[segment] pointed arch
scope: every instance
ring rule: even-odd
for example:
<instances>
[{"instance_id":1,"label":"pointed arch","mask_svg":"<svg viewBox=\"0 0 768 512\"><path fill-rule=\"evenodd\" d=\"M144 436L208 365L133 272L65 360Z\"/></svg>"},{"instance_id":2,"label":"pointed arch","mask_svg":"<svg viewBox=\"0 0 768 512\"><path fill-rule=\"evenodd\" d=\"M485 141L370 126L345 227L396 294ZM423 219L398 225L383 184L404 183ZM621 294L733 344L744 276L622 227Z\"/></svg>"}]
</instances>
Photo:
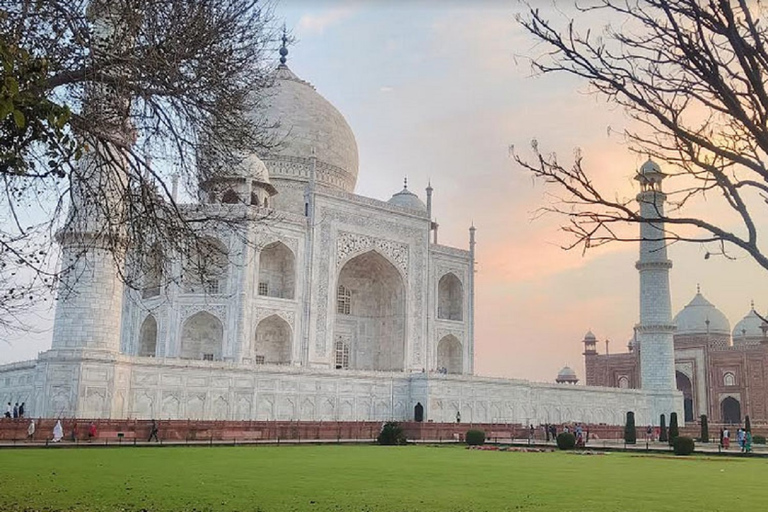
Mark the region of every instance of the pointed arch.
<instances>
[{"instance_id":1,"label":"pointed arch","mask_svg":"<svg viewBox=\"0 0 768 512\"><path fill-rule=\"evenodd\" d=\"M157 326L157 322L154 316L149 314L142 323L139 333L139 344L138 355L144 357L155 357L157 345L157 334L158 330Z\"/></svg>"},{"instance_id":2,"label":"pointed arch","mask_svg":"<svg viewBox=\"0 0 768 512\"><path fill-rule=\"evenodd\" d=\"M217 317L205 311L201 311L191 316L183 323L182 330L180 357L184 359L205 360L221 360L223 345L223 325Z\"/></svg>"},{"instance_id":3,"label":"pointed arch","mask_svg":"<svg viewBox=\"0 0 768 512\"><path fill-rule=\"evenodd\" d=\"M676 371L676 386L678 390L682 392L684 400L684 421L687 423L694 421L694 398L691 379L687 375L680 371Z\"/></svg>"},{"instance_id":4,"label":"pointed arch","mask_svg":"<svg viewBox=\"0 0 768 512\"><path fill-rule=\"evenodd\" d=\"M265 318L258 323L255 334L253 348L254 359L262 363L269 364L288 364L291 362L292 342L292 333L290 325L282 318L276 314Z\"/></svg>"},{"instance_id":5,"label":"pointed arch","mask_svg":"<svg viewBox=\"0 0 768 512\"><path fill-rule=\"evenodd\" d=\"M454 335L450 334L445 336L438 342L437 349L437 364L439 372L453 374L459 374L463 373L463 349L461 343Z\"/></svg>"},{"instance_id":6,"label":"pointed arch","mask_svg":"<svg viewBox=\"0 0 768 512\"><path fill-rule=\"evenodd\" d=\"M732 424L739 424L741 421L741 406L739 400L731 396L728 396L721 401L721 419L723 423Z\"/></svg>"},{"instance_id":7,"label":"pointed arch","mask_svg":"<svg viewBox=\"0 0 768 512\"><path fill-rule=\"evenodd\" d=\"M295 292L295 257L292 251L283 243L278 241L265 246L260 252L259 261L259 271L258 294L264 296L293 299Z\"/></svg>"},{"instance_id":8,"label":"pointed arch","mask_svg":"<svg viewBox=\"0 0 768 512\"><path fill-rule=\"evenodd\" d=\"M212 237L205 237L188 250L183 263L183 273L184 293L191 293L220 294L225 293L229 262L229 251L222 241Z\"/></svg>"},{"instance_id":9,"label":"pointed arch","mask_svg":"<svg viewBox=\"0 0 768 512\"><path fill-rule=\"evenodd\" d=\"M227 204L236 204L240 202L240 198L237 192L232 189L227 189L223 194L222 199L222 203Z\"/></svg>"},{"instance_id":10,"label":"pointed arch","mask_svg":"<svg viewBox=\"0 0 768 512\"><path fill-rule=\"evenodd\" d=\"M390 261L374 249L351 258L341 267L335 289L344 288L349 294L349 315L345 311L339 314L335 307L334 340L343 339L349 342L349 368L353 369L391 371L403 370L405 366L405 288L403 276Z\"/></svg>"},{"instance_id":11,"label":"pointed arch","mask_svg":"<svg viewBox=\"0 0 768 512\"><path fill-rule=\"evenodd\" d=\"M447 273L440 278L438 285L438 318L456 321L463 321L463 303L464 295L462 283L454 273Z\"/></svg>"}]
</instances>

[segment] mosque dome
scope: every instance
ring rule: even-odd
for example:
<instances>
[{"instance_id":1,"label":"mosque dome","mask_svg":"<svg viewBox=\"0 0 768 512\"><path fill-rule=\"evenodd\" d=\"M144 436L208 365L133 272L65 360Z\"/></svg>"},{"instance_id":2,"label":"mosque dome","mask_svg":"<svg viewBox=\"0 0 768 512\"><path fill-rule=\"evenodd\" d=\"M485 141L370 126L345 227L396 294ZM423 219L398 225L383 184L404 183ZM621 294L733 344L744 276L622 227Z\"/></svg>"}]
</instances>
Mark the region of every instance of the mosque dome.
<instances>
[{"instance_id":1,"label":"mosque dome","mask_svg":"<svg viewBox=\"0 0 768 512\"><path fill-rule=\"evenodd\" d=\"M734 345L740 345L760 343L764 336L761 327L763 320L757 314L753 305L748 314L735 325L732 335Z\"/></svg>"},{"instance_id":2,"label":"mosque dome","mask_svg":"<svg viewBox=\"0 0 768 512\"><path fill-rule=\"evenodd\" d=\"M594 333L590 330L585 334L584 338L585 342L587 340L592 341L592 340L596 341L596 337Z\"/></svg>"},{"instance_id":3,"label":"mosque dome","mask_svg":"<svg viewBox=\"0 0 768 512\"><path fill-rule=\"evenodd\" d=\"M569 383L576 384L579 380L574 370L568 366L564 366L558 373L556 380L557 383Z\"/></svg>"},{"instance_id":4,"label":"mosque dome","mask_svg":"<svg viewBox=\"0 0 768 512\"><path fill-rule=\"evenodd\" d=\"M413 210L425 213L427 210L425 205L418 196L407 188L407 182L405 182L403 190L394 194L388 202L388 204Z\"/></svg>"},{"instance_id":5,"label":"mosque dome","mask_svg":"<svg viewBox=\"0 0 768 512\"><path fill-rule=\"evenodd\" d=\"M308 83L295 75L284 62L287 51L284 47L283 58L274 75L274 84L264 92L263 109L257 115L262 116L267 125L276 124L270 134L274 139L275 147L262 151L260 155L268 167L271 178L307 182L310 178L316 158L316 183L348 192L354 192L358 171L358 148L353 132L340 112Z\"/></svg>"},{"instance_id":6,"label":"mosque dome","mask_svg":"<svg viewBox=\"0 0 768 512\"><path fill-rule=\"evenodd\" d=\"M661 168L656 162L649 158L640 168L640 173L644 175L647 174L661 174L662 172Z\"/></svg>"},{"instance_id":7,"label":"mosque dome","mask_svg":"<svg viewBox=\"0 0 768 512\"><path fill-rule=\"evenodd\" d=\"M673 321L677 328L676 335L713 334L730 336L731 332L729 322L725 315L711 303L698 291L694 298L675 317Z\"/></svg>"}]
</instances>

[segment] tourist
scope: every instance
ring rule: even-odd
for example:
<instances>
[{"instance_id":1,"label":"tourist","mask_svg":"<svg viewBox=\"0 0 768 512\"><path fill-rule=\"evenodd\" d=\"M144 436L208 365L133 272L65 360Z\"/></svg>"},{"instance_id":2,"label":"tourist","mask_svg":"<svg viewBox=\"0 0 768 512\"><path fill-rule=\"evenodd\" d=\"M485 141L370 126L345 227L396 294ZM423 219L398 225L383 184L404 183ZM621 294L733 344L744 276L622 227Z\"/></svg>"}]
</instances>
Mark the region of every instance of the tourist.
<instances>
[{"instance_id":1,"label":"tourist","mask_svg":"<svg viewBox=\"0 0 768 512\"><path fill-rule=\"evenodd\" d=\"M71 441L75 443L78 439L77 424L76 420L73 424L71 432Z\"/></svg>"},{"instance_id":2,"label":"tourist","mask_svg":"<svg viewBox=\"0 0 768 512\"><path fill-rule=\"evenodd\" d=\"M457 411L456 416L456 422L459 423L461 422L461 416L460 411Z\"/></svg>"},{"instance_id":3,"label":"tourist","mask_svg":"<svg viewBox=\"0 0 768 512\"><path fill-rule=\"evenodd\" d=\"M745 435L744 452L746 453L750 453L752 449L752 435L750 431L746 431Z\"/></svg>"},{"instance_id":4,"label":"tourist","mask_svg":"<svg viewBox=\"0 0 768 512\"><path fill-rule=\"evenodd\" d=\"M88 438L89 442L94 438L96 437L97 433L96 425L93 421L89 424L88 431Z\"/></svg>"},{"instance_id":5,"label":"tourist","mask_svg":"<svg viewBox=\"0 0 768 512\"><path fill-rule=\"evenodd\" d=\"M154 418L152 419L150 434L147 442L151 442L151 441L154 437L155 441L155 442L159 442L158 435L158 428Z\"/></svg>"},{"instance_id":6,"label":"tourist","mask_svg":"<svg viewBox=\"0 0 768 512\"><path fill-rule=\"evenodd\" d=\"M23 401L19 407L19 418L23 418L25 413L25 401L24 403Z\"/></svg>"},{"instance_id":7,"label":"tourist","mask_svg":"<svg viewBox=\"0 0 768 512\"><path fill-rule=\"evenodd\" d=\"M723 428L720 428L719 435L719 443L720 447L723 447L724 433L724 432Z\"/></svg>"},{"instance_id":8,"label":"tourist","mask_svg":"<svg viewBox=\"0 0 768 512\"><path fill-rule=\"evenodd\" d=\"M34 420L31 420L27 430L27 439L31 441L33 440L36 428Z\"/></svg>"},{"instance_id":9,"label":"tourist","mask_svg":"<svg viewBox=\"0 0 768 512\"><path fill-rule=\"evenodd\" d=\"M53 430L53 442L60 442L64 435L63 430L63 428L60 420L57 420Z\"/></svg>"},{"instance_id":10,"label":"tourist","mask_svg":"<svg viewBox=\"0 0 768 512\"><path fill-rule=\"evenodd\" d=\"M651 442L649 441L653 441L653 430L651 425L648 425L647 429L646 430L646 441Z\"/></svg>"},{"instance_id":11,"label":"tourist","mask_svg":"<svg viewBox=\"0 0 768 512\"><path fill-rule=\"evenodd\" d=\"M546 442L549 442L550 440L550 429L548 424L545 424L541 427L544 429Z\"/></svg>"},{"instance_id":12,"label":"tourist","mask_svg":"<svg viewBox=\"0 0 768 512\"><path fill-rule=\"evenodd\" d=\"M740 449L740 451L744 452L744 446L745 434L743 429L739 428L737 432L737 438Z\"/></svg>"},{"instance_id":13,"label":"tourist","mask_svg":"<svg viewBox=\"0 0 768 512\"><path fill-rule=\"evenodd\" d=\"M9 419L12 417L12 409L11 402L8 402L5 414L5 417Z\"/></svg>"},{"instance_id":14,"label":"tourist","mask_svg":"<svg viewBox=\"0 0 768 512\"><path fill-rule=\"evenodd\" d=\"M729 449L730 441L730 433L728 428L726 427L723 431L723 437L722 441L724 449Z\"/></svg>"},{"instance_id":15,"label":"tourist","mask_svg":"<svg viewBox=\"0 0 768 512\"><path fill-rule=\"evenodd\" d=\"M14 404L13 411L13 417L14 419L18 419L19 415L19 406L18 402Z\"/></svg>"}]
</instances>

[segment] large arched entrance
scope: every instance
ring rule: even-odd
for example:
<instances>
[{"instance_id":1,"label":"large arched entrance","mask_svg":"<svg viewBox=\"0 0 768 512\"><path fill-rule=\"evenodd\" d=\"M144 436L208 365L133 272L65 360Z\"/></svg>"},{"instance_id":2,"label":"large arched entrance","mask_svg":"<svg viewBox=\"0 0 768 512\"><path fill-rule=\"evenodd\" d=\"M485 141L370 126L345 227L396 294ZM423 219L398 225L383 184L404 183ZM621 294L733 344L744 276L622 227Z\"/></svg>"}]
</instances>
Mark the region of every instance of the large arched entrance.
<instances>
[{"instance_id":1,"label":"large arched entrance","mask_svg":"<svg viewBox=\"0 0 768 512\"><path fill-rule=\"evenodd\" d=\"M259 270L258 295L290 299L294 299L295 277L295 259L293 254L287 246L280 242L275 242L263 248L260 253Z\"/></svg>"},{"instance_id":2,"label":"large arched entrance","mask_svg":"<svg viewBox=\"0 0 768 512\"><path fill-rule=\"evenodd\" d=\"M350 369L388 371L403 370L405 361L405 300L403 279L395 267L380 254L374 251L369 251L350 260L344 265L338 277L335 312L334 339L348 346L348 360Z\"/></svg>"},{"instance_id":3,"label":"large arched entrance","mask_svg":"<svg viewBox=\"0 0 768 512\"><path fill-rule=\"evenodd\" d=\"M255 335L253 355L256 362L260 364L288 364L291 360L291 329L289 324L278 315L272 315L260 321L257 327Z\"/></svg>"},{"instance_id":4,"label":"large arched entrance","mask_svg":"<svg viewBox=\"0 0 768 512\"><path fill-rule=\"evenodd\" d=\"M452 335L447 335L438 342L437 349L437 366L438 372L453 374L461 374L463 370L463 353L462 346L458 339Z\"/></svg>"},{"instance_id":5,"label":"large arched entrance","mask_svg":"<svg viewBox=\"0 0 768 512\"><path fill-rule=\"evenodd\" d=\"M733 424L739 424L741 421L741 415L740 404L738 400L732 397L726 397L721 403L722 423Z\"/></svg>"},{"instance_id":6,"label":"large arched entrance","mask_svg":"<svg viewBox=\"0 0 768 512\"><path fill-rule=\"evenodd\" d=\"M676 371L676 386L678 390L682 392L684 399L684 420L686 423L694 421L694 408L692 386L690 379L683 373L679 371Z\"/></svg>"}]
</instances>

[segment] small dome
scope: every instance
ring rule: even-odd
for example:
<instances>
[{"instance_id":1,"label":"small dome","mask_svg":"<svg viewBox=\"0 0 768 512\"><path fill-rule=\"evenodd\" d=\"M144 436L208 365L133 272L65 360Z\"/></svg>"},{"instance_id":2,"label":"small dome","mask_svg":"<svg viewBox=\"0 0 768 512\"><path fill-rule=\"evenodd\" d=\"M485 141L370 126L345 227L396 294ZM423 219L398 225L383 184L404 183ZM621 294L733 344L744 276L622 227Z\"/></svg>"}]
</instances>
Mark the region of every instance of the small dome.
<instances>
[{"instance_id":1,"label":"small dome","mask_svg":"<svg viewBox=\"0 0 768 512\"><path fill-rule=\"evenodd\" d=\"M425 213L426 211L426 206L417 195L407 189L407 183L403 190L393 195L388 204L413 210Z\"/></svg>"},{"instance_id":2,"label":"small dome","mask_svg":"<svg viewBox=\"0 0 768 512\"><path fill-rule=\"evenodd\" d=\"M556 380L557 383L577 383L579 380L574 370L568 366L564 366L558 373Z\"/></svg>"},{"instance_id":3,"label":"small dome","mask_svg":"<svg viewBox=\"0 0 768 512\"><path fill-rule=\"evenodd\" d=\"M714 334L719 335L730 336L731 333L730 324L724 314L711 303L698 291L694 298L675 317L673 321L677 328L676 335Z\"/></svg>"},{"instance_id":4,"label":"small dome","mask_svg":"<svg viewBox=\"0 0 768 512\"><path fill-rule=\"evenodd\" d=\"M585 334L584 339L586 341L596 341L596 337L594 333L590 330Z\"/></svg>"},{"instance_id":5,"label":"small dome","mask_svg":"<svg viewBox=\"0 0 768 512\"><path fill-rule=\"evenodd\" d=\"M753 306L747 315L735 325L732 335L734 345L739 345L760 343L764 336L761 328L763 321L757 314Z\"/></svg>"},{"instance_id":6,"label":"small dome","mask_svg":"<svg viewBox=\"0 0 768 512\"><path fill-rule=\"evenodd\" d=\"M662 174L661 167L655 162L649 158L640 168L640 173L645 175L646 174Z\"/></svg>"},{"instance_id":7,"label":"small dome","mask_svg":"<svg viewBox=\"0 0 768 512\"><path fill-rule=\"evenodd\" d=\"M258 156L251 154L246 157L237 165L227 168L222 168L217 170L215 175L209 178L200 185L207 191L212 183L235 179L236 180L249 180L260 185L267 190L270 195L275 195L277 192L270 182L269 172L265 164Z\"/></svg>"}]
</instances>

